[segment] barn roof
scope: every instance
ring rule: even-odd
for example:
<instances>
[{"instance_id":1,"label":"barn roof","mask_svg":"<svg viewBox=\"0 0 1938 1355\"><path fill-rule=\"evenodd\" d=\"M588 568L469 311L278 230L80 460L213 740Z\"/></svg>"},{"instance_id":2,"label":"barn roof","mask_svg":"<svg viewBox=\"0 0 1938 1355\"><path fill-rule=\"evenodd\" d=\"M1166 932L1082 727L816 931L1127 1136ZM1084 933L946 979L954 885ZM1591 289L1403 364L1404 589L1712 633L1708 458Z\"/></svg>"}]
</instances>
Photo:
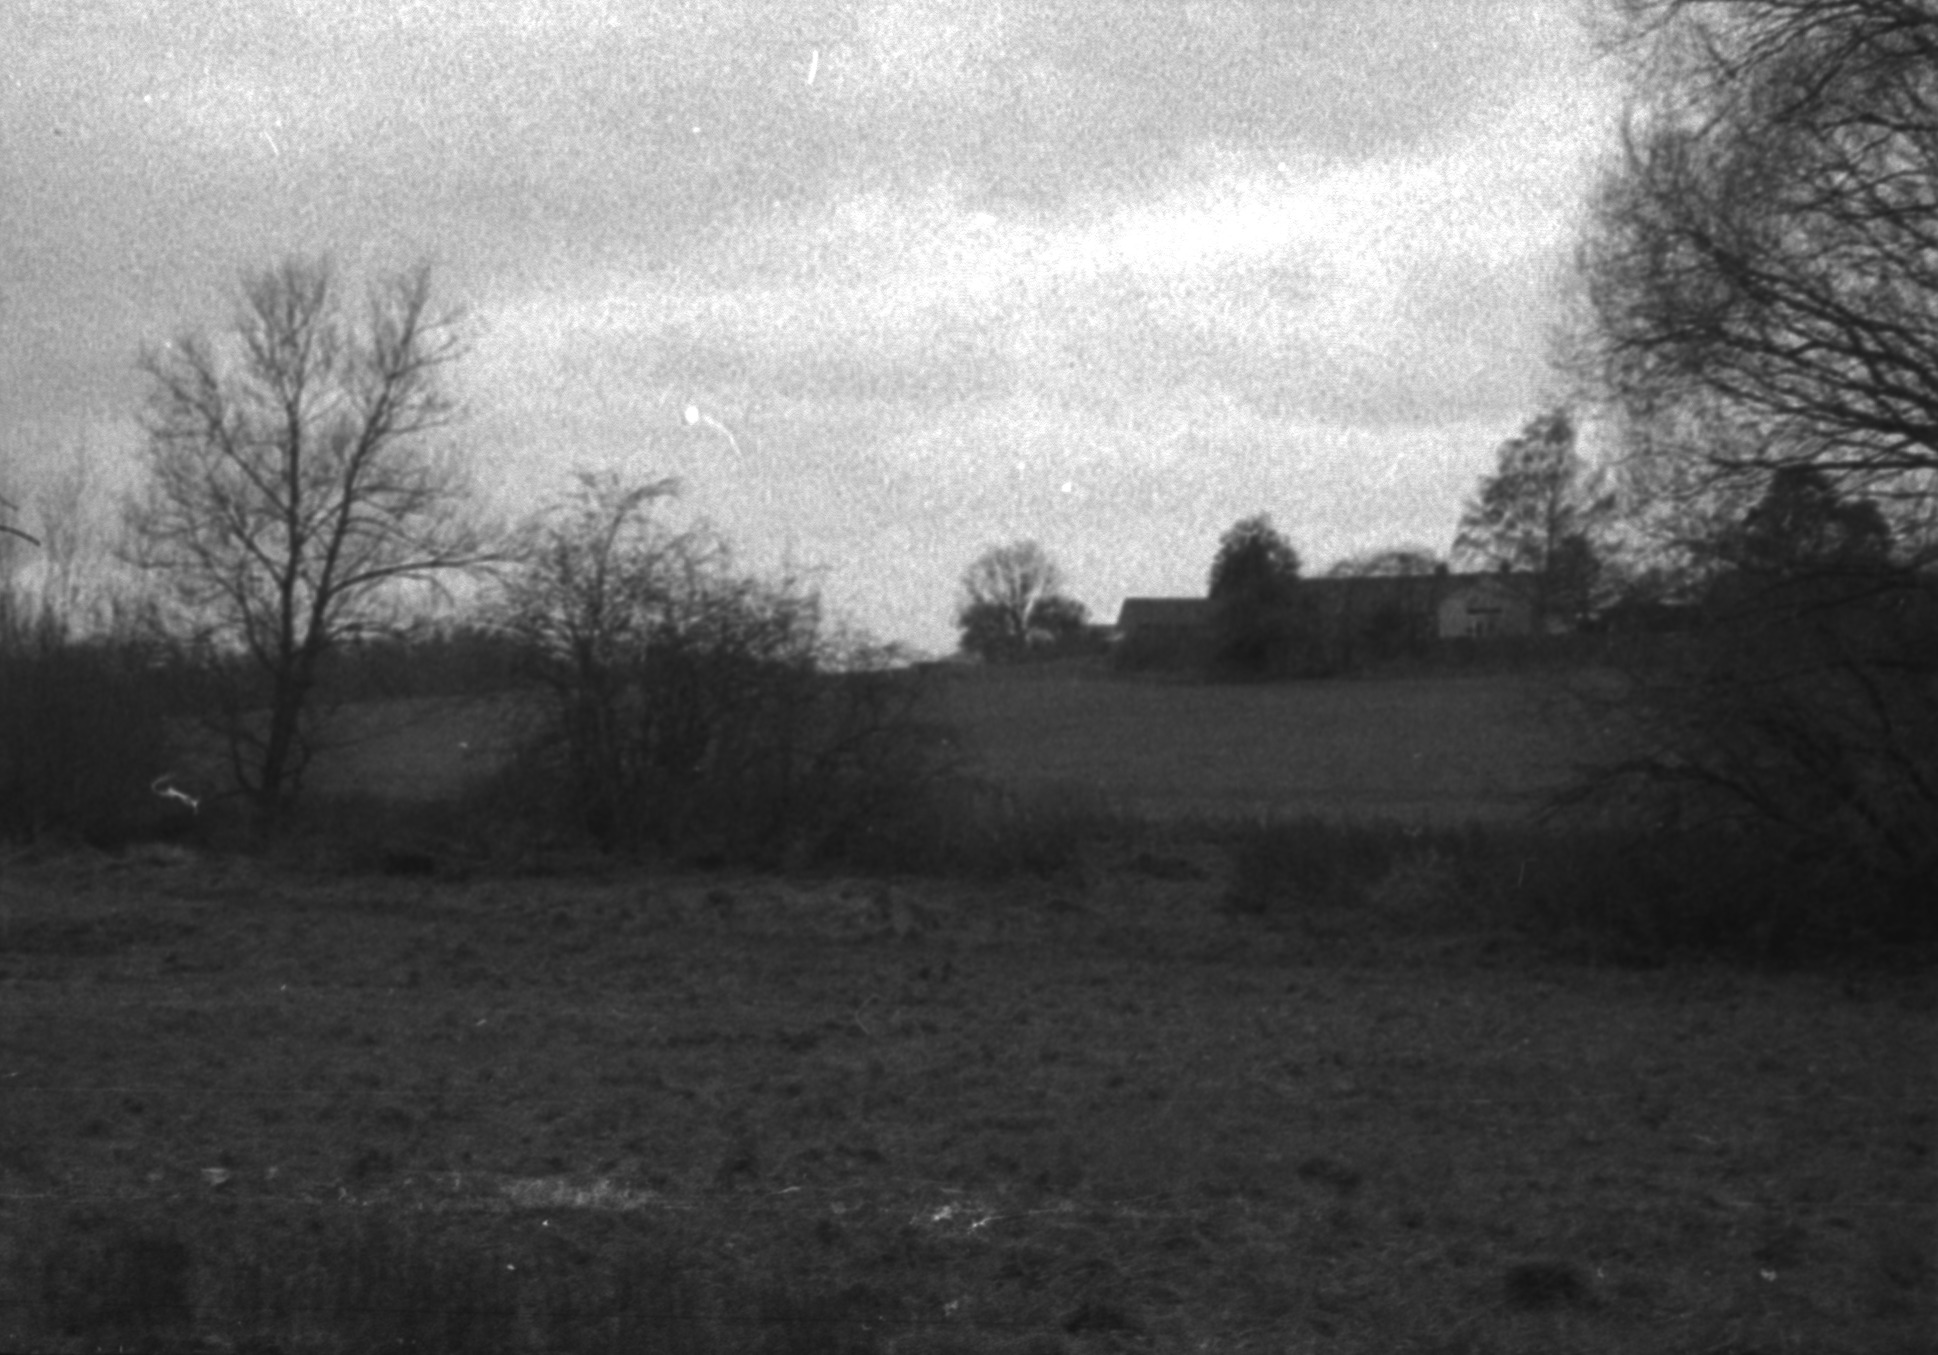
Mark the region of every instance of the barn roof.
<instances>
[{"instance_id":1,"label":"barn roof","mask_svg":"<svg viewBox=\"0 0 1938 1355\"><path fill-rule=\"evenodd\" d=\"M1363 615L1386 607L1417 612L1430 611L1445 592L1452 576L1427 574L1423 575L1329 576L1300 580L1299 589L1306 598L1316 603L1325 613Z\"/></svg>"},{"instance_id":2,"label":"barn roof","mask_svg":"<svg viewBox=\"0 0 1938 1355\"><path fill-rule=\"evenodd\" d=\"M1527 601L1527 576L1475 572L1455 574L1322 577L1302 579L1298 585L1303 595L1329 615L1363 615L1382 608L1395 607L1408 612L1427 613L1448 600L1504 595ZM1116 622L1119 632L1166 630L1198 630L1211 626L1215 606L1208 598L1169 598L1141 597L1124 599Z\"/></svg>"},{"instance_id":3,"label":"barn roof","mask_svg":"<svg viewBox=\"0 0 1938 1355\"><path fill-rule=\"evenodd\" d=\"M1126 598L1122 603L1117 624L1121 631L1160 629L1194 629L1208 626L1212 616L1212 604L1207 598Z\"/></svg>"}]
</instances>

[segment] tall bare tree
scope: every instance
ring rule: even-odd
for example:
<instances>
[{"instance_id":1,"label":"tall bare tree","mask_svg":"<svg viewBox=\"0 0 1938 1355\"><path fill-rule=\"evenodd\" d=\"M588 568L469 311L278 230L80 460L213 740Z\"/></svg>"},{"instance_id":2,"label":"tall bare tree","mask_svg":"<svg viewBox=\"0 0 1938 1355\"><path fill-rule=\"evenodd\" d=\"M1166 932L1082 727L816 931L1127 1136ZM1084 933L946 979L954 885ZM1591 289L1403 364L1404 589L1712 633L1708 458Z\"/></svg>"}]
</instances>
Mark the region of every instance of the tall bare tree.
<instances>
[{"instance_id":1,"label":"tall bare tree","mask_svg":"<svg viewBox=\"0 0 1938 1355\"><path fill-rule=\"evenodd\" d=\"M1566 410L1551 410L1533 419L1498 448L1495 472L1482 478L1477 491L1464 508L1455 542L1455 554L1469 564L1526 574L1534 580L1536 621L1576 624L1587 616L1601 564L1602 538L1616 507L1614 496L1596 482L1576 450L1576 425Z\"/></svg>"},{"instance_id":2,"label":"tall bare tree","mask_svg":"<svg viewBox=\"0 0 1938 1355\"><path fill-rule=\"evenodd\" d=\"M1831 474L1842 489L1898 504L1929 502L1938 477L1938 9L1915 0L1613 0L1635 75L1624 159L1602 185L1582 255L1589 294L1594 372L1630 417L1639 450L1674 461L1667 481L1689 489L1688 462L1709 472L1696 485L1745 476L1758 486L1779 466L1809 463Z\"/></svg>"},{"instance_id":3,"label":"tall bare tree","mask_svg":"<svg viewBox=\"0 0 1938 1355\"><path fill-rule=\"evenodd\" d=\"M1633 75L1625 153L1596 193L1580 258L1587 289L1586 372L1624 419L1630 486L1663 524L1689 578L1675 589L1701 624L1683 643L1639 648L1625 701L1643 751L1624 766L1628 783L1661 792L1671 811L1746 822L1775 872L1852 913L1903 905L1931 927L1938 869L1938 577L1931 568L1938 489L1938 9L1928 0L1609 0Z\"/></svg>"},{"instance_id":4,"label":"tall bare tree","mask_svg":"<svg viewBox=\"0 0 1938 1355\"><path fill-rule=\"evenodd\" d=\"M963 574L956 616L963 650L993 661L1014 658L1026 653L1033 642L1062 640L1082 629L1088 615L1082 605L1064 596L1064 579L1060 567L1036 541L1024 540L987 549Z\"/></svg>"},{"instance_id":5,"label":"tall bare tree","mask_svg":"<svg viewBox=\"0 0 1938 1355\"><path fill-rule=\"evenodd\" d=\"M38 486L32 501L41 544L36 572L36 606L71 635L98 635L112 628L117 608L125 603L118 593L126 581L115 577L106 528L111 524L100 506L102 483L97 460L85 433L76 435L59 456L60 470Z\"/></svg>"},{"instance_id":6,"label":"tall bare tree","mask_svg":"<svg viewBox=\"0 0 1938 1355\"><path fill-rule=\"evenodd\" d=\"M727 543L702 526L675 530L657 511L675 491L674 482L582 473L570 496L534 517L523 534L516 566L504 572L496 619L543 688L523 740L522 792L543 798L526 806L542 819L569 814L604 848L771 854L781 847L826 849L887 829L916 807L931 772L930 740L917 722L925 706L919 677L906 671L897 652L825 625L818 594L798 577L764 579L740 572Z\"/></svg>"},{"instance_id":7,"label":"tall bare tree","mask_svg":"<svg viewBox=\"0 0 1938 1355\"><path fill-rule=\"evenodd\" d=\"M36 539L25 531L7 522L0 522L0 535L37 545ZM10 501L0 496L0 512L11 513L16 511L16 506Z\"/></svg>"},{"instance_id":8,"label":"tall bare tree","mask_svg":"<svg viewBox=\"0 0 1938 1355\"><path fill-rule=\"evenodd\" d=\"M6 644L31 609L20 594L18 575L22 553L27 545L38 545L38 540L23 530L0 520L0 645ZM0 495L0 515L9 515L16 510L13 502Z\"/></svg>"},{"instance_id":9,"label":"tall bare tree","mask_svg":"<svg viewBox=\"0 0 1938 1355\"><path fill-rule=\"evenodd\" d=\"M128 505L134 561L158 573L195 639L254 679L249 690L267 711L251 717L234 700L223 728L236 780L265 817L272 819L293 800L315 747L314 695L325 656L345 641L402 626L414 598L490 558L489 542L468 509L468 481L454 452L435 438L457 415L444 378L465 347L460 315L433 309L430 271L424 266L376 281L360 314L350 309L329 263L294 258L245 278L233 327L221 334L189 333L141 358L151 388L145 414L147 483Z\"/></svg>"}]
</instances>

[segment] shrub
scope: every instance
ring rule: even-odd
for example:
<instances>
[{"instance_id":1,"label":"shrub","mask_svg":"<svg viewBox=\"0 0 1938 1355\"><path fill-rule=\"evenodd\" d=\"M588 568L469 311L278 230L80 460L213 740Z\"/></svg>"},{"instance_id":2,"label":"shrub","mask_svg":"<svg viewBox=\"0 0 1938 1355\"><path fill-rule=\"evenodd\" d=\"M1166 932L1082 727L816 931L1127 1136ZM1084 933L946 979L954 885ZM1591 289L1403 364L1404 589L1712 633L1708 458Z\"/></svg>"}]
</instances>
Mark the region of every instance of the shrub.
<instances>
[{"instance_id":1,"label":"shrub","mask_svg":"<svg viewBox=\"0 0 1938 1355\"><path fill-rule=\"evenodd\" d=\"M1929 902L1920 891L1895 893L1832 856L1805 862L1762 833L1727 836L1603 824L1473 825L1456 829L1405 830L1394 824L1342 824L1302 819L1258 824L1240 831L1233 841L1234 875L1223 902L1230 911L1328 936L1472 929L1515 935L1591 960L1654 965L1678 954L1708 954L1765 963L1806 963L1809 959L1933 941Z\"/></svg>"},{"instance_id":2,"label":"shrub","mask_svg":"<svg viewBox=\"0 0 1938 1355\"><path fill-rule=\"evenodd\" d=\"M1393 824L1341 824L1309 817L1256 823L1239 831L1233 844L1234 871L1224 904L1235 913L1284 917L1362 907L1370 887L1390 873L1406 839L1402 829Z\"/></svg>"},{"instance_id":3,"label":"shrub","mask_svg":"<svg viewBox=\"0 0 1938 1355\"><path fill-rule=\"evenodd\" d=\"M1938 584L1926 573L1875 564L1862 568L1726 572L1712 583L1701 610L1702 626L1684 635L1617 648L1620 680L1576 693L1598 725L1620 732L1619 751L1586 773L1572 798L1584 807L1606 806L1672 830L1702 847L1686 863L1695 875L1739 896L1761 899L1759 925L1778 930L1928 934L1938 927L1938 765ZM1696 857L1734 861L1739 876L1721 881L1714 863Z\"/></svg>"},{"instance_id":4,"label":"shrub","mask_svg":"<svg viewBox=\"0 0 1938 1355\"><path fill-rule=\"evenodd\" d=\"M653 518L653 508L671 487L587 476L575 497L534 524L498 608L498 624L516 641L538 694L502 790L541 818L568 823L606 851L800 864L853 851L907 812L943 768L941 738L921 719L927 678L893 651L826 626L817 594L793 578L763 579L738 572L725 545L704 531L673 532Z\"/></svg>"},{"instance_id":5,"label":"shrub","mask_svg":"<svg viewBox=\"0 0 1938 1355\"><path fill-rule=\"evenodd\" d=\"M1015 790L965 775L930 780L902 812L869 835L847 859L865 869L997 880L1022 875L1049 878L1080 868L1083 847L1104 840L1125 840L1135 835L1138 821L1109 805L1101 796L1076 787L1057 785Z\"/></svg>"}]
</instances>

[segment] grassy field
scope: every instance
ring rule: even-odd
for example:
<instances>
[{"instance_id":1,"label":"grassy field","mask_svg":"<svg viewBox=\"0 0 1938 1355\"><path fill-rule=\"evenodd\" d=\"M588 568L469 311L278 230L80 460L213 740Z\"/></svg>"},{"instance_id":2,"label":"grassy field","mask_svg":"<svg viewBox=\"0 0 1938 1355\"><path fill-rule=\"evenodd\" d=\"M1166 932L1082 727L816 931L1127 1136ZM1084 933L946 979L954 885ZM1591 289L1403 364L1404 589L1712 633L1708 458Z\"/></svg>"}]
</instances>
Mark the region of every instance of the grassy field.
<instances>
[{"instance_id":1,"label":"grassy field","mask_svg":"<svg viewBox=\"0 0 1938 1355\"><path fill-rule=\"evenodd\" d=\"M1133 811L1162 817L1270 813L1442 822L1522 818L1561 782L1586 750L1570 738L1552 708L1553 682L1542 677L1503 674L1239 685L1234 686L1103 680L1082 669L1047 669L1036 673L970 672L945 684L945 710L961 731L965 750L989 776L1007 784L1077 787Z\"/></svg>"},{"instance_id":2,"label":"grassy field","mask_svg":"<svg viewBox=\"0 0 1938 1355\"><path fill-rule=\"evenodd\" d=\"M469 781L490 771L505 755L517 703L503 696L401 699L346 707L334 714L327 735L330 744L307 774L304 789L324 795L359 794L408 801L421 801L454 794ZM221 781L222 757L212 743L184 760L205 781Z\"/></svg>"},{"instance_id":3,"label":"grassy field","mask_svg":"<svg viewBox=\"0 0 1938 1355\"><path fill-rule=\"evenodd\" d=\"M1217 855L1157 841L1093 861L1085 883L1001 887L686 876L430 884L296 875L251 862L9 862L0 931L0 1349L110 1350L152 1330L169 1350L196 1335L257 1342L196 1349L844 1351L1919 1351L1933 1349L1934 1084L1932 988L1918 976L1763 976L1700 967L1640 973L1556 965L1507 945L1426 933L1327 939L1224 914Z\"/></svg>"}]
</instances>

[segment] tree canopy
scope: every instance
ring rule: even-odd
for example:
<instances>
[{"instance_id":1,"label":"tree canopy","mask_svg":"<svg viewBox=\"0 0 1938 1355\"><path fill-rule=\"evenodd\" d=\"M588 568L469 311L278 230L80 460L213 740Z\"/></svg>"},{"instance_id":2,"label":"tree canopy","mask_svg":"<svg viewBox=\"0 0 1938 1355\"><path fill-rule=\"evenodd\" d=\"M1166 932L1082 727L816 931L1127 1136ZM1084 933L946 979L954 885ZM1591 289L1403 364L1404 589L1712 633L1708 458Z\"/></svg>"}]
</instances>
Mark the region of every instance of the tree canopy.
<instances>
[{"instance_id":1,"label":"tree canopy","mask_svg":"<svg viewBox=\"0 0 1938 1355\"><path fill-rule=\"evenodd\" d=\"M1411 546L1380 549L1337 560L1326 572L1332 578L1413 577L1432 575L1445 570L1446 564L1432 551L1424 547Z\"/></svg>"},{"instance_id":2,"label":"tree canopy","mask_svg":"<svg viewBox=\"0 0 1938 1355\"><path fill-rule=\"evenodd\" d=\"M1725 553L1731 565L1763 573L1778 574L1863 571L1889 565L1892 552L1891 531L1874 502L1862 498L1848 499L1838 494L1831 478L1813 465L1780 467L1772 476L1766 492L1727 541Z\"/></svg>"},{"instance_id":3,"label":"tree canopy","mask_svg":"<svg viewBox=\"0 0 1938 1355\"><path fill-rule=\"evenodd\" d=\"M1700 624L1675 646L1644 645L1631 655L1619 702L1631 752L1609 772L1668 812L1665 822L1752 832L1774 871L1849 910L1938 896L1938 850L1930 830L1938 807L1938 581L1930 568L1938 479L1938 9L1927 0L1610 0L1633 78L1624 155L1596 191L1580 256L1587 302L1578 373L1618 418L1628 499L1664 551L1664 595L1695 604Z\"/></svg>"},{"instance_id":4,"label":"tree canopy","mask_svg":"<svg viewBox=\"0 0 1938 1355\"><path fill-rule=\"evenodd\" d=\"M1022 540L1006 545L990 547L963 574L955 617L963 652L991 661L1013 660L1036 650L1066 647L1083 633L1089 616L1083 604L1065 595L1063 571L1036 541Z\"/></svg>"},{"instance_id":5,"label":"tree canopy","mask_svg":"<svg viewBox=\"0 0 1938 1355\"><path fill-rule=\"evenodd\" d=\"M1535 580L1537 611L1543 620L1581 621L1589 611L1600 562L1599 540L1615 512L1615 497L1595 482L1576 450L1576 425L1568 411L1556 408L1537 416L1498 448L1496 470L1482 479L1477 492L1464 508L1455 542L1456 555L1475 566L1526 574Z\"/></svg>"},{"instance_id":6,"label":"tree canopy","mask_svg":"<svg viewBox=\"0 0 1938 1355\"><path fill-rule=\"evenodd\" d=\"M1209 574L1208 593L1214 605L1214 659L1217 666L1230 673L1254 677L1287 673L1300 668L1316 650L1312 628L1298 605L1299 555L1273 524L1269 515L1261 514L1240 520L1223 534Z\"/></svg>"},{"instance_id":7,"label":"tree canopy","mask_svg":"<svg viewBox=\"0 0 1938 1355\"><path fill-rule=\"evenodd\" d=\"M1214 601L1240 597L1263 605L1288 601L1300 575L1301 560L1287 539L1275 527L1269 515L1261 514L1240 520L1224 533L1209 574L1208 595Z\"/></svg>"},{"instance_id":8,"label":"tree canopy","mask_svg":"<svg viewBox=\"0 0 1938 1355\"><path fill-rule=\"evenodd\" d=\"M1626 0L1622 43L1635 71L1624 158L1599 188L1581 255L1590 311L1587 347L1592 373L1628 419L1633 457L1661 491L1700 489L1733 475L1807 463L1892 505L1929 499L1938 469L1938 12L1922 0Z\"/></svg>"}]
</instances>

